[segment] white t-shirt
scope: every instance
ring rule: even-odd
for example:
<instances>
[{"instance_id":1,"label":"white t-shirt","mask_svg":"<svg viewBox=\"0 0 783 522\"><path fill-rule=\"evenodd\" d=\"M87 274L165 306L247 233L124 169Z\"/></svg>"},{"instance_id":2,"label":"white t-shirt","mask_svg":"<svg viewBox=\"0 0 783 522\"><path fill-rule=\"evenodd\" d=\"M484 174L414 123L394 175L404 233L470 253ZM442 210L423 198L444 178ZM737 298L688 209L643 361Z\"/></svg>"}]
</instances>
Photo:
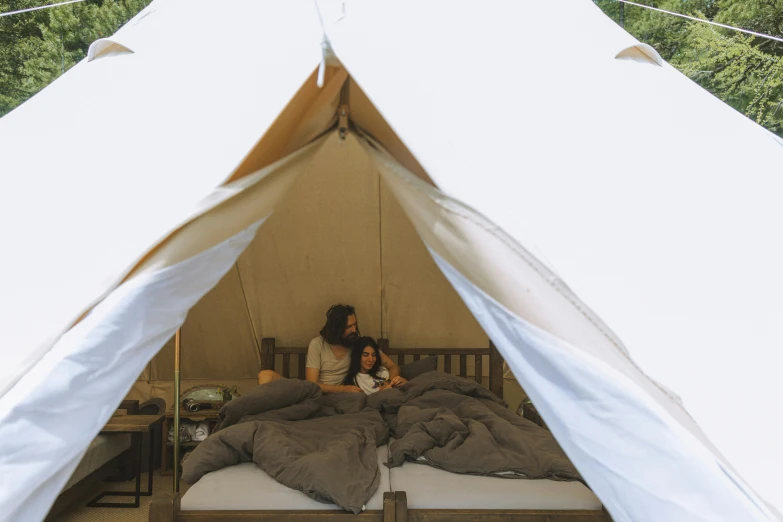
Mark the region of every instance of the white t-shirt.
<instances>
[{"instance_id":1,"label":"white t-shirt","mask_svg":"<svg viewBox=\"0 0 783 522\"><path fill-rule=\"evenodd\" d=\"M377 378L374 378L370 375L361 373L357 374L355 379L358 386L368 395L379 391L380 386L389 378L389 372L385 367L381 367L376 373Z\"/></svg>"},{"instance_id":2,"label":"white t-shirt","mask_svg":"<svg viewBox=\"0 0 783 522\"><path fill-rule=\"evenodd\" d=\"M315 368L320 370L318 382L322 384L333 385L342 385L350 366L350 351L347 351L345 356L341 359L337 359L332 351L332 346L319 336L311 341L308 348L306 364L306 368Z\"/></svg>"}]
</instances>

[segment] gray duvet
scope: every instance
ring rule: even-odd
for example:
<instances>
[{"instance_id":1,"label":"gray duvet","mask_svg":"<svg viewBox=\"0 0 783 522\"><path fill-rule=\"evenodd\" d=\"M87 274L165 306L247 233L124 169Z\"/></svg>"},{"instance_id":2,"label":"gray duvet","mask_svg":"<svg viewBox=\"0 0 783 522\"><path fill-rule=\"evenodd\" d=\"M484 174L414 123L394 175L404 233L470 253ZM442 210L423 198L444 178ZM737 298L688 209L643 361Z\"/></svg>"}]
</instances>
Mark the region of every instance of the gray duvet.
<instances>
[{"instance_id":1,"label":"gray duvet","mask_svg":"<svg viewBox=\"0 0 783 522\"><path fill-rule=\"evenodd\" d=\"M359 393L322 394L314 383L293 379L276 381L258 387L250 393L227 404L219 414L218 430L195 449L183 463L183 480L191 484L209 472L243 462L252 461L280 483L303 492L318 501L335 504L357 514L376 491L380 478L375 447L386 443L390 433L397 439L391 445L390 467L400 466L407 459L458 473L505 476L516 478L547 478L559 480L581 480L579 475L548 431L510 412L504 402L473 381L438 372L429 372L410 381L401 389L390 389L367 397Z\"/></svg>"},{"instance_id":2,"label":"gray duvet","mask_svg":"<svg viewBox=\"0 0 783 522\"><path fill-rule=\"evenodd\" d=\"M396 440L390 446L389 468L399 466L406 460L427 464L456 473L499 476L511 478L526 478L562 480L581 480L580 476L549 431L509 411L505 403L476 382L440 372L429 372L411 381L401 390L389 390L372 395L367 402L383 413Z\"/></svg>"},{"instance_id":3,"label":"gray duvet","mask_svg":"<svg viewBox=\"0 0 783 522\"><path fill-rule=\"evenodd\" d=\"M388 441L388 429L377 410L365 409L365 395L354 393L323 395L315 384L295 379L277 381L258 387L252 392L227 404L219 414L219 430L195 448L183 464L183 480L192 485L205 474L238 463L252 461L278 482L303 492L318 501L335 504L354 513L359 513L378 487L380 477L377 462L376 446L384 444Z\"/></svg>"}]
</instances>

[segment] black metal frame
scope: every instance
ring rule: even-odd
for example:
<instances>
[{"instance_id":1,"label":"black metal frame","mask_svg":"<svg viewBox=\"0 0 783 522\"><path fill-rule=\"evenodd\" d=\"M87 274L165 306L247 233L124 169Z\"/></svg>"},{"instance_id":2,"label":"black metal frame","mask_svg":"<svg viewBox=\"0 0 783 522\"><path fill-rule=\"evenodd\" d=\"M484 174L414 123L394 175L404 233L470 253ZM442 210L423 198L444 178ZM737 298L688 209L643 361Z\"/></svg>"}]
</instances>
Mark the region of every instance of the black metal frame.
<instances>
[{"instance_id":1,"label":"black metal frame","mask_svg":"<svg viewBox=\"0 0 783 522\"><path fill-rule=\"evenodd\" d=\"M141 480L143 453L143 432L135 432L131 433L132 439L132 446L138 447L138 467L136 471L136 480L135 491L104 491L87 503L87 507L129 508L136 508L140 507L140 496L151 496L153 489L154 434L151 429L149 439L148 485L146 493L141 491ZM130 496L134 497L134 503L106 502L99 502L104 496Z\"/></svg>"}]
</instances>

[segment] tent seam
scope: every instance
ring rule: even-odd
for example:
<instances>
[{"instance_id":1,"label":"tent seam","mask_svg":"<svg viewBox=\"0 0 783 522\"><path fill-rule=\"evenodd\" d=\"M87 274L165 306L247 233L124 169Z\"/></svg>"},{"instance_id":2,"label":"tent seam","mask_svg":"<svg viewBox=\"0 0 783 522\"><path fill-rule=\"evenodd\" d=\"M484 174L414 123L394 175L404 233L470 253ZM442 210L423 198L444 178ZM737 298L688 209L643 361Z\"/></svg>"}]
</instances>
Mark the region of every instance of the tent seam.
<instances>
[{"instance_id":1,"label":"tent seam","mask_svg":"<svg viewBox=\"0 0 783 522\"><path fill-rule=\"evenodd\" d=\"M386 295L386 289L383 270L383 227L382 218L383 214L381 205L382 203L382 186L380 173L378 173L378 207L379 229L379 272L381 289L380 287L380 327L381 337L385 337L388 338L387 332L384 331L384 327L385 305L387 300Z\"/></svg>"}]
</instances>

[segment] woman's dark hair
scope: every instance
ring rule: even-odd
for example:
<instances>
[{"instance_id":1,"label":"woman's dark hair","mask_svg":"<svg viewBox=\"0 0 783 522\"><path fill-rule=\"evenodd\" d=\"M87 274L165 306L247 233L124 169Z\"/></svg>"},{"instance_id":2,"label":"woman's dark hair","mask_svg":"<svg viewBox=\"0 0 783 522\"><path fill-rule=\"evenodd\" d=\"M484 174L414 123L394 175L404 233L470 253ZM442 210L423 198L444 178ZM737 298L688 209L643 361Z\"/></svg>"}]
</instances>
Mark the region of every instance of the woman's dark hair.
<instances>
[{"instance_id":1,"label":"woman's dark hair","mask_svg":"<svg viewBox=\"0 0 783 522\"><path fill-rule=\"evenodd\" d=\"M375 363L368 373L375 378L382 364L381 353L375 340L370 337L361 337L351 341L350 346L351 350L350 357L351 357L349 370L344 380L344 385L357 385L355 379L357 374L361 373L361 362L362 354L365 348L370 347L374 349L376 355L376 359Z\"/></svg>"},{"instance_id":2,"label":"woman's dark hair","mask_svg":"<svg viewBox=\"0 0 783 522\"><path fill-rule=\"evenodd\" d=\"M320 332L321 337L328 343L332 345L342 345L344 340L343 335L348 321L348 317L355 314L355 310L353 306L341 304L337 304L330 307L326 314L326 322Z\"/></svg>"}]
</instances>

